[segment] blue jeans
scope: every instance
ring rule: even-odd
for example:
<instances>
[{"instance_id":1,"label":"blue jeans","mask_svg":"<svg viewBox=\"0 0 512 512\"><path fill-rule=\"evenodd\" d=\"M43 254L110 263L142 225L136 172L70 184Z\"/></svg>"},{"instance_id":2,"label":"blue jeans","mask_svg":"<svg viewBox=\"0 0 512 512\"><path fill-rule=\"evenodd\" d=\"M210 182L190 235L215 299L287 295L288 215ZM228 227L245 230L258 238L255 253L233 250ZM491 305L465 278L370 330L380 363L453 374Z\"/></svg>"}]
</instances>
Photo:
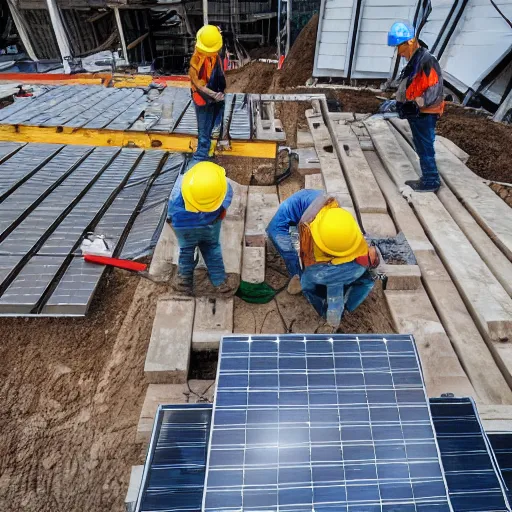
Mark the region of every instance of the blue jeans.
<instances>
[{"instance_id":1,"label":"blue jeans","mask_svg":"<svg viewBox=\"0 0 512 512\"><path fill-rule=\"evenodd\" d=\"M298 254L293 244L291 234L284 234L275 228L274 223L275 222L274 218L270 223L266 231L271 241L278 252L283 259L285 263L287 270L291 277L302 274Z\"/></svg>"},{"instance_id":2,"label":"blue jeans","mask_svg":"<svg viewBox=\"0 0 512 512\"><path fill-rule=\"evenodd\" d=\"M437 114L422 114L420 117L408 119L412 133L414 145L419 158L422 172L421 182L426 186L438 187L440 183L439 173L436 165L434 144L435 140L435 129L438 118Z\"/></svg>"},{"instance_id":3,"label":"blue jeans","mask_svg":"<svg viewBox=\"0 0 512 512\"><path fill-rule=\"evenodd\" d=\"M209 152L211 144L211 138L214 127L218 126L223 121L224 107L224 101L221 102L208 104L204 106L195 105L198 128L198 144L192 160L196 163L209 160Z\"/></svg>"},{"instance_id":4,"label":"blue jeans","mask_svg":"<svg viewBox=\"0 0 512 512\"><path fill-rule=\"evenodd\" d=\"M210 225L193 228L173 228L179 243L180 249L178 267L178 274L186 281L192 284L193 280L193 275L197 262L195 259L195 249L198 247L203 257L208 270L210 280L214 286L218 286L226 280L226 275L219 238L220 238L221 221L217 221Z\"/></svg>"},{"instance_id":5,"label":"blue jeans","mask_svg":"<svg viewBox=\"0 0 512 512\"><path fill-rule=\"evenodd\" d=\"M325 317L330 325L337 327L341 321L345 308L350 312L354 311L366 298L374 286L374 282L366 268L353 261L337 265L326 263L320 263L306 267L301 278L302 289L305 296L320 316Z\"/></svg>"}]
</instances>

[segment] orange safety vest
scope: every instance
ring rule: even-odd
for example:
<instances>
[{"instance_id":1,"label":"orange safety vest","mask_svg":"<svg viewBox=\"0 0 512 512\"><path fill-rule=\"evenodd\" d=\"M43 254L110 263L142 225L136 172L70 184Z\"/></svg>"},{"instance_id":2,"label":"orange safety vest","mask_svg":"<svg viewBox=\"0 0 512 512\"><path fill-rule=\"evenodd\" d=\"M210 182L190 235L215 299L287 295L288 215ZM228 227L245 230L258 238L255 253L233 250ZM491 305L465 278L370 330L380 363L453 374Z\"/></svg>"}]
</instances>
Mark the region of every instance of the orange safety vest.
<instances>
[{"instance_id":1,"label":"orange safety vest","mask_svg":"<svg viewBox=\"0 0 512 512\"><path fill-rule=\"evenodd\" d=\"M201 55L195 51L191 59L190 67L196 69L198 78L202 85L207 85L217 61L217 55L212 57ZM205 106L207 103L204 97L197 88L192 79L191 84L192 97L195 104L199 106Z\"/></svg>"},{"instance_id":2,"label":"orange safety vest","mask_svg":"<svg viewBox=\"0 0 512 512\"><path fill-rule=\"evenodd\" d=\"M325 207L330 208L339 208L340 206L334 197L330 196L320 196L311 204L303 215L299 223L300 257L300 261L303 268L319 263L331 263L336 264L336 257L321 253L314 242L310 227L311 223L319 212ZM370 246L367 254L359 257L355 258L355 262L369 269L375 268L380 264L380 260L378 252L374 246Z\"/></svg>"}]
</instances>

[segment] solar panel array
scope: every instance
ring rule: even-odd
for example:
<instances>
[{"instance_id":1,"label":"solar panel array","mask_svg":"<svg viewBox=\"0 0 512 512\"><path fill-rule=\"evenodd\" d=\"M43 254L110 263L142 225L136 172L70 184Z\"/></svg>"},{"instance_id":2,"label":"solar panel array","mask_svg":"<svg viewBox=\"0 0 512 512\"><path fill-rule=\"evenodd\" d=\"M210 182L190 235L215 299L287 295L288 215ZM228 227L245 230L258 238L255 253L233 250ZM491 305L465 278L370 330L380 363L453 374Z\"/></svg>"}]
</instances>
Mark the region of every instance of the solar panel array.
<instances>
[{"instance_id":1,"label":"solar panel array","mask_svg":"<svg viewBox=\"0 0 512 512\"><path fill-rule=\"evenodd\" d=\"M126 257L139 257L150 252L154 246L164 220L168 197L179 174L186 164L184 155L155 150L145 152L141 149L43 144L15 144L0 141L0 315L20 316L35 315L57 315L80 316L85 314L104 271L104 267L84 263L79 250L80 244L86 234L92 232L105 236L115 250L115 255Z\"/></svg>"},{"instance_id":2,"label":"solar panel array","mask_svg":"<svg viewBox=\"0 0 512 512\"><path fill-rule=\"evenodd\" d=\"M136 507L136 512L163 511L200 512L204 486L207 450L209 437L212 408L211 404L188 404L181 406L160 406L157 412Z\"/></svg>"},{"instance_id":3,"label":"solar panel array","mask_svg":"<svg viewBox=\"0 0 512 512\"><path fill-rule=\"evenodd\" d=\"M491 448L478 417L475 405L470 398L430 398L430 406L451 502L454 510L458 512L505 512L511 510L506 493L506 489L495 460Z\"/></svg>"},{"instance_id":4,"label":"solar panel array","mask_svg":"<svg viewBox=\"0 0 512 512\"><path fill-rule=\"evenodd\" d=\"M189 88L167 87L151 101L141 88L108 88L98 85L64 85L49 87L47 91L35 97L22 99L0 110L0 125L26 125L48 127L59 127L118 130L137 130L188 135L197 135L197 122ZM247 94L226 94L224 121L226 131L232 139L248 140L252 138L252 123L250 105Z\"/></svg>"},{"instance_id":5,"label":"solar panel array","mask_svg":"<svg viewBox=\"0 0 512 512\"><path fill-rule=\"evenodd\" d=\"M239 511L328 512L443 512L451 510L449 503L418 358L413 340L410 336L283 335L277 336L229 337L223 339L221 346L203 510L207 512Z\"/></svg>"},{"instance_id":6,"label":"solar panel array","mask_svg":"<svg viewBox=\"0 0 512 512\"><path fill-rule=\"evenodd\" d=\"M503 479L507 489L507 494L510 504L512 499L512 432L489 432L487 436L491 444L493 453L496 459Z\"/></svg>"}]
</instances>

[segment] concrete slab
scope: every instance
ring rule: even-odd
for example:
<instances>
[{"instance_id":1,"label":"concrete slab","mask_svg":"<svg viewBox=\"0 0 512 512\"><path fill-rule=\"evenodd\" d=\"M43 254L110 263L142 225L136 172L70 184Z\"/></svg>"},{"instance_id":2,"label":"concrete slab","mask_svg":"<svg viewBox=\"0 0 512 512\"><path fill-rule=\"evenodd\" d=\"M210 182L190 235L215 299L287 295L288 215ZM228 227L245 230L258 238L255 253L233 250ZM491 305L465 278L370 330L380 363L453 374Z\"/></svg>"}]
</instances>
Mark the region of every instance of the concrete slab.
<instances>
[{"instance_id":1,"label":"concrete slab","mask_svg":"<svg viewBox=\"0 0 512 512\"><path fill-rule=\"evenodd\" d=\"M304 148L313 147L314 145L313 138L309 130L304 130L298 129L297 132L296 147L299 148Z\"/></svg>"},{"instance_id":2,"label":"concrete slab","mask_svg":"<svg viewBox=\"0 0 512 512\"><path fill-rule=\"evenodd\" d=\"M243 249L243 258L241 279L246 282L253 283L261 283L265 281L265 257L266 247L251 247L245 246Z\"/></svg>"},{"instance_id":3,"label":"concrete slab","mask_svg":"<svg viewBox=\"0 0 512 512\"><path fill-rule=\"evenodd\" d=\"M332 121L332 125L336 138L338 155L342 164L343 170L353 195L355 205L360 213L387 213L387 205L360 146L358 139L351 129L354 125L349 126Z\"/></svg>"},{"instance_id":4,"label":"concrete slab","mask_svg":"<svg viewBox=\"0 0 512 512\"><path fill-rule=\"evenodd\" d=\"M361 220L366 233L374 236L383 238L396 236L397 232L394 224L390 216L386 213L361 213Z\"/></svg>"},{"instance_id":5,"label":"concrete slab","mask_svg":"<svg viewBox=\"0 0 512 512\"><path fill-rule=\"evenodd\" d=\"M378 154L389 174L395 183L399 188L403 186L406 180L414 180L418 178L416 173L411 163L404 153L390 129L389 125L384 119L372 117L365 121L366 125Z\"/></svg>"},{"instance_id":6,"label":"concrete slab","mask_svg":"<svg viewBox=\"0 0 512 512\"><path fill-rule=\"evenodd\" d=\"M125 508L126 512L135 512L136 503L138 496L142 480L144 465L137 465L131 467L130 479L129 481L128 490L125 499Z\"/></svg>"},{"instance_id":7,"label":"concrete slab","mask_svg":"<svg viewBox=\"0 0 512 512\"><path fill-rule=\"evenodd\" d=\"M150 275L161 281L169 281L172 277L176 265L179 252L178 242L174 233L170 225L166 221L156 246L152 259L149 270Z\"/></svg>"},{"instance_id":8,"label":"concrete slab","mask_svg":"<svg viewBox=\"0 0 512 512\"><path fill-rule=\"evenodd\" d=\"M453 393L457 396L477 396L454 351L440 321L433 308L424 289L408 291L386 290L385 295L392 317L395 328L400 334L410 334L414 336L420 357L428 396L432 397L439 396L443 393Z\"/></svg>"},{"instance_id":9,"label":"concrete slab","mask_svg":"<svg viewBox=\"0 0 512 512\"><path fill-rule=\"evenodd\" d=\"M296 150L299 157L298 170L299 173L304 176L312 174L317 174L321 172L320 162L316 151L314 147L309 147L307 148L301 148Z\"/></svg>"},{"instance_id":10,"label":"concrete slab","mask_svg":"<svg viewBox=\"0 0 512 512\"><path fill-rule=\"evenodd\" d=\"M189 365L195 304L194 299L189 297L174 297L167 299L160 299L158 302L144 368L147 383L182 383L187 381Z\"/></svg>"},{"instance_id":11,"label":"concrete slab","mask_svg":"<svg viewBox=\"0 0 512 512\"><path fill-rule=\"evenodd\" d=\"M412 193L411 200L414 208L422 224L465 302L475 322L494 340L512 340L512 300L488 268L435 194Z\"/></svg>"},{"instance_id":12,"label":"concrete slab","mask_svg":"<svg viewBox=\"0 0 512 512\"><path fill-rule=\"evenodd\" d=\"M340 206L353 209L354 205L339 161L328 130L325 124L321 113L316 113L312 110L307 110L306 115L315 146L319 159L325 188L328 194L335 195L340 203Z\"/></svg>"},{"instance_id":13,"label":"concrete slab","mask_svg":"<svg viewBox=\"0 0 512 512\"><path fill-rule=\"evenodd\" d=\"M439 135L436 135L436 140L438 141L450 151L460 160L465 164L466 164L470 156L470 155L463 150L453 142L451 140Z\"/></svg>"},{"instance_id":14,"label":"concrete slab","mask_svg":"<svg viewBox=\"0 0 512 512\"><path fill-rule=\"evenodd\" d=\"M416 265L395 265L381 264L378 269L385 273L388 279L387 278L386 290L414 290L422 288L420 268Z\"/></svg>"},{"instance_id":15,"label":"concrete slab","mask_svg":"<svg viewBox=\"0 0 512 512\"><path fill-rule=\"evenodd\" d=\"M265 230L277 210L279 206L279 201L275 186L271 187L256 187L250 186L249 188L245 229L245 245L263 247L267 238Z\"/></svg>"},{"instance_id":16,"label":"concrete slab","mask_svg":"<svg viewBox=\"0 0 512 512\"><path fill-rule=\"evenodd\" d=\"M156 413L159 405L194 403L202 401L202 397L212 403L215 389L215 381L209 380L191 380L187 383L181 384L150 384L147 389L140 416L137 428L136 439L136 443L149 443Z\"/></svg>"},{"instance_id":17,"label":"concrete slab","mask_svg":"<svg viewBox=\"0 0 512 512\"><path fill-rule=\"evenodd\" d=\"M201 297L196 299L194 320L192 338L192 349L196 351L211 350L218 350L221 337L233 333L233 298L224 299L220 298L213 298Z\"/></svg>"},{"instance_id":18,"label":"concrete slab","mask_svg":"<svg viewBox=\"0 0 512 512\"><path fill-rule=\"evenodd\" d=\"M305 176L305 189L308 189L321 190L325 191L325 189L322 176L321 174L312 174L314 175L309 175Z\"/></svg>"}]
</instances>

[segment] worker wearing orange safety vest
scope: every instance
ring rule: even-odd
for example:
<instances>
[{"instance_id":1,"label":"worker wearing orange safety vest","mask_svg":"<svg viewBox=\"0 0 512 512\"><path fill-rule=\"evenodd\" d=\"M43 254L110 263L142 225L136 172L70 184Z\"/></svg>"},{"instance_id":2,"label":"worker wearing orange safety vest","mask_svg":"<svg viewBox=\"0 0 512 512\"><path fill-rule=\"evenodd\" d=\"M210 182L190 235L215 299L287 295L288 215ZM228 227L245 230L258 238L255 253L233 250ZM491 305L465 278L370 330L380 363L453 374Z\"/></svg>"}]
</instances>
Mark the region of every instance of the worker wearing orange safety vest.
<instances>
[{"instance_id":1,"label":"worker wearing orange safety vest","mask_svg":"<svg viewBox=\"0 0 512 512\"><path fill-rule=\"evenodd\" d=\"M205 25L197 33L195 51L191 58L189 72L192 96L196 112L198 128L198 144L191 165L201 161L208 160L211 146L211 138L214 127L222 122L224 107L224 94L226 83L222 65L222 60L219 53L223 45L222 37L218 27L211 25Z\"/></svg>"},{"instance_id":2,"label":"worker wearing orange safety vest","mask_svg":"<svg viewBox=\"0 0 512 512\"><path fill-rule=\"evenodd\" d=\"M300 293L301 289L318 314L326 319L327 323L325 327L333 332L338 328L345 309L352 311L362 303L375 285L370 270L378 266L379 258L375 247L369 246L352 214L339 206L335 198L327 196L319 191L305 189L295 193L283 202L266 229L271 241L281 255L292 278L288 286L289 293ZM294 248L290 231L291 226L298 226L300 243L300 257Z\"/></svg>"},{"instance_id":3,"label":"worker wearing orange safety vest","mask_svg":"<svg viewBox=\"0 0 512 512\"><path fill-rule=\"evenodd\" d=\"M399 77L400 81L396 95L397 105L397 110L401 118L407 119L410 126L416 151L419 157L422 174L421 179L405 182L416 192L436 192L440 186L440 180L438 170L436 165L434 144L436 123L444 109L443 79L440 65L434 56L425 48L420 46L413 26L406 22L395 22L388 33L388 46L397 47L398 55L404 58L407 62Z\"/></svg>"}]
</instances>

